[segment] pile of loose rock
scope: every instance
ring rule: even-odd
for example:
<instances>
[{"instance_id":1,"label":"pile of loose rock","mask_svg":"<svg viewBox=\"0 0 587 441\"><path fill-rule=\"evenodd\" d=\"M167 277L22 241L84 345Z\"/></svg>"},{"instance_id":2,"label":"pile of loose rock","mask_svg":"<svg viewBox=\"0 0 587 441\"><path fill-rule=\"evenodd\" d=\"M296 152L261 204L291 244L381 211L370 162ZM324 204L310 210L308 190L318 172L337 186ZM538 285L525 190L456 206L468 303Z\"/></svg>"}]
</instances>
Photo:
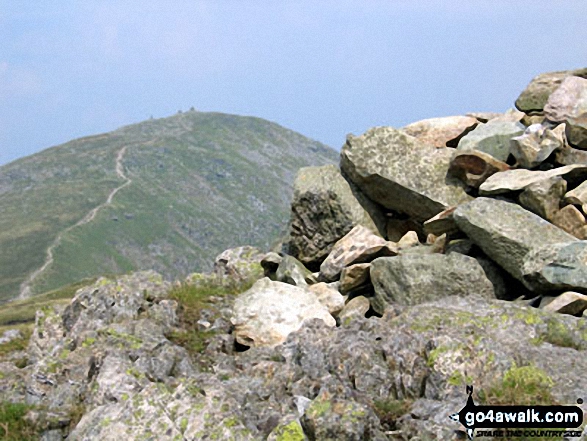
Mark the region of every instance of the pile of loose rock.
<instances>
[{"instance_id":1,"label":"pile of loose rock","mask_svg":"<svg viewBox=\"0 0 587 441\"><path fill-rule=\"evenodd\" d=\"M197 284L212 277L226 281L259 280L235 298L225 297L214 311L203 309L191 329L204 331L209 338L201 355L210 360L207 369L169 336L180 328L177 301L167 298L170 285L153 273L139 273L116 280L103 279L79 291L66 309L39 311L23 368L15 365L16 356L0 362L0 394L4 400L23 401L36 406L26 417L41 431L43 440L139 439L178 440L437 440L462 439L462 427L448 418L466 404L465 384L474 384L478 402L510 387L519 404L537 404L538 395L550 403L575 404L580 397L587 403L587 319L587 250L585 212L587 208L587 146L585 137L587 110L587 69L541 75L532 81L515 104L519 108L502 114L478 114L421 121L401 129L375 128L358 137L349 136L341 154L340 170L333 166L304 168L296 179L290 229L282 251L265 254L249 246L228 250L216 258L215 275L191 275L187 283ZM579 439L587 441L587 428Z\"/></svg>"}]
</instances>

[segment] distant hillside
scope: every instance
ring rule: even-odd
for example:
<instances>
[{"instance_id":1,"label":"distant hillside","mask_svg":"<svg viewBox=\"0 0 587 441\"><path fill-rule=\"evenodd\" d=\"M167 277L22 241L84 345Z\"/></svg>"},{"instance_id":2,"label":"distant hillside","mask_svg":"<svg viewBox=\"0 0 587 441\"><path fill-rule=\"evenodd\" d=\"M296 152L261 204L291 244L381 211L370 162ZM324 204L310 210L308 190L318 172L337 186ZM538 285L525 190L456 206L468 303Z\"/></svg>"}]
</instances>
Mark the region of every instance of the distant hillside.
<instances>
[{"instance_id":1,"label":"distant hillside","mask_svg":"<svg viewBox=\"0 0 587 441\"><path fill-rule=\"evenodd\" d=\"M162 119L151 120L119 129L113 132L75 140L0 167L0 302L21 295L37 294L86 278L108 273L121 273L139 269L153 269L171 278L181 277L192 271L208 269L212 258L226 248L245 243L267 248L284 230L288 219L293 180L298 169L303 166L336 163L338 155L333 149L273 123L258 118L190 111Z\"/></svg>"}]
</instances>

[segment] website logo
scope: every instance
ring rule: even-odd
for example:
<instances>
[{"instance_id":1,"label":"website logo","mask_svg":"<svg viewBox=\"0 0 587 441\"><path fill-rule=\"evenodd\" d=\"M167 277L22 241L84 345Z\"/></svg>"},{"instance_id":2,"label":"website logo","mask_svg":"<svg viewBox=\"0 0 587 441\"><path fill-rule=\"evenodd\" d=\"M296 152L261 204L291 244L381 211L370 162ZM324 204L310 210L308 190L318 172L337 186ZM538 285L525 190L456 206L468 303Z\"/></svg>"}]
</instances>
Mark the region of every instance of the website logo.
<instances>
[{"instance_id":1,"label":"website logo","mask_svg":"<svg viewBox=\"0 0 587 441\"><path fill-rule=\"evenodd\" d=\"M500 429L482 434L497 437L528 436L580 436L582 431L561 432L560 428L578 428L583 423L583 412L579 406L509 405L488 405L476 406L472 398L473 386L466 386L468 396L466 405L458 412L450 415L451 419L460 423L465 427L469 440L473 440L476 429ZM578 398L577 403L582 404L583 400ZM528 430L526 429L552 429L550 430Z\"/></svg>"}]
</instances>

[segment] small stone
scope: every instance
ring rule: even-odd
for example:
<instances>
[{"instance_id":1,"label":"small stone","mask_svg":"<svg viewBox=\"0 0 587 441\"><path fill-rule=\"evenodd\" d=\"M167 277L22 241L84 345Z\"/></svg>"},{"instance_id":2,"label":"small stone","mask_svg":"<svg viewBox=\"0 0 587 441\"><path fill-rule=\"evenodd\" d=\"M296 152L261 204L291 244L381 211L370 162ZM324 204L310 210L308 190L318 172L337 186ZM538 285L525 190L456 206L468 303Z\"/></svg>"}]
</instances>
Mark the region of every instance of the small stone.
<instances>
[{"instance_id":1,"label":"small stone","mask_svg":"<svg viewBox=\"0 0 587 441\"><path fill-rule=\"evenodd\" d=\"M370 307L370 303L369 299L363 296L358 296L350 300L345 306L339 315L339 319L343 324L346 319L351 319L357 317L365 317L365 314L369 311Z\"/></svg>"},{"instance_id":2,"label":"small stone","mask_svg":"<svg viewBox=\"0 0 587 441\"><path fill-rule=\"evenodd\" d=\"M469 151L461 152L457 151L455 155L451 161L448 173L457 178L466 184L471 187L478 188L488 178L495 173L511 169L506 163L498 160L486 153L474 150Z\"/></svg>"},{"instance_id":3,"label":"small stone","mask_svg":"<svg viewBox=\"0 0 587 441\"><path fill-rule=\"evenodd\" d=\"M398 248L401 250L414 247L419 245L420 244L418 236L416 232L414 231L408 231L397 243Z\"/></svg>"},{"instance_id":4,"label":"small stone","mask_svg":"<svg viewBox=\"0 0 587 441\"><path fill-rule=\"evenodd\" d=\"M564 197L565 202L570 203L568 204L578 205L582 207L584 213L587 213L587 181L585 181L579 185L579 186L565 194Z\"/></svg>"},{"instance_id":5,"label":"small stone","mask_svg":"<svg viewBox=\"0 0 587 441\"><path fill-rule=\"evenodd\" d=\"M320 282L309 287L309 290L315 294L319 302L327 308L330 314L336 317L338 313L342 310L345 305L345 303L343 295L331 286L323 282Z\"/></svg>"},{"instance_id":6,"label":"small stone","mask_svg":"<svg viewBox=\"0 0 587 441\"><path fill-rule=\"evenodd\" d=\"M540 307L545 310L564 314L575 315L577 316L583 314L587 309L587 295L582 294L570 291L567 291L560 295L551 299L544 305L541 303Z\"/></svg>"},{"instance_id":7,"label":"small stone","mask_svg":"<svg viewBox=\"0 0 587 441\"><path fill-rule=\"evenodd\" d=\"M23 338L23 336L21 332L17 329L11 329L4 331L4 332L0 338L0 344L5 344L17 339Z\"/></svg>"},{"instance_id":8,"label":"small stone","mask_svg":"<svg viewBox=\"0 0 587 441\"><path fill-rule=\"evenodd\" d=\"M570 145L579 149L587 150L587 113L574 117L567 118L566 123L566 136Z\"/></svg>"},{"instance_id":9,"label":"small stone","mask_svg":"<svg viewBox=\"0 0 587 441\"><path fill-rule=\"evenodd\" d=\"M563 124L558 126L552 130L546 128L539 124L535 124L528 127L522 135L512 138L510 144L510 151L520 166L524 168L533 168L539 165L545 160L556 150L564 147L565 143L564 137L565 125Z\"/></svg>"},{"instance_id":10,"label":"small stone","mask_svg":"<svg viewBox=\"0 0 587 441\"><path fill-rule=\"evenodd\" d=\"M313 277L311 272L299 261L293 257L285 254L275 274L276 280L281 282L303 287L313 282Z\"/></svg>"},{"instance_id":11,"label":"small stone","mask_svg":"<svg viewBox=\"0 0 587 441\"><path fill-rule=\"evenodd\" d=\"M367 285L370 285L370 280L369 273L370 263L361 263L346 267L342 270L340 280L340 292L344 295L349 294Z\"/></svg>"},{"instance_id":12,"label":"small stone","mask_svg":"<svg viewBox=\"0 0 587 441\"><path fill-rule=\"evenodd\" d=\"M268 276L276 272L283 258L282 256L275 252L269 252L262 257L260 263L264 270L265 276Z\"/></svg>"},{"instance_id":13,"label":"small stone","mask_svg":"<svg viewBox=\"0 0 587 441\"><path fill-rule=\"evenodd\" d=\"M432 218L424 222L424 230L428 235L432 235L437 236L444 234L451 235L449 234L457 233L459 230L454 221L452 215L457 207L450 207Z\"/></svg>"},{"instance_id":14,"label":"small stone","mask_svg":"<svg viewBox=\"0 0 587 441\"><path fill-rule=\"evenodd\" d=\"M587 151L584 151L566 146L555 152L555 162L563 166L577 164L587 165ZM567 123L567 129L569 126Z\"/></svg>"},{"instance_id":15,"label":"small stone","mask_svg":"<svg viewBox=\"0 0 587 441\"><path fill-rule=\"evenodd\" d=\"M344 268L356 263L363 263L368 262L378 257L397 255L398 251L396 244L389 242L374 234L369 230L359 225L355 227L345 236L335 244L331 252L320 267L320 274L322 279L328 281L335 281Z\"/></svg>"},{"instance_id":16,"label":"small stone","mask_svg":"<svg viewBox=\"0 0 587 441\"><path fill-rule=\"evenodd\" d=\"M560 210L560 203L567 188L567 184L565 180L559 176L554 177L533 183L526 187L519 197L520 205L538 215L544 219L551 221L556 213Z\"/></svg>"},{"instance_id":17,"label":"small stone","mask_svg":"<svg viewBox=\"0 0 587 441\"><path fill-rule=\"evenodd\" d=\"M570 234L583 240L583 237L578 237L579 234L583 234L583 228L586 224L584 215L573 205L567 205L557 212L552 219L552 223Z\"/></svg>"}]
</instances>

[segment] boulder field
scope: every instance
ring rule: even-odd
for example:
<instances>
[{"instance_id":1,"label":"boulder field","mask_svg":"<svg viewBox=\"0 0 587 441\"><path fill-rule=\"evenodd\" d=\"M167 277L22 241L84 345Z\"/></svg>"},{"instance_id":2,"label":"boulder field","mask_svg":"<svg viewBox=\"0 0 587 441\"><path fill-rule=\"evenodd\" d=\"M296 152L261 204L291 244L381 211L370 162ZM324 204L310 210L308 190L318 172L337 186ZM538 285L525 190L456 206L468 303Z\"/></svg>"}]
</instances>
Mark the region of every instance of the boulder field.
<instances>
[{"instance_id":1,"label":"boulder field","mask_svg":"<svg viewBox=\"0 0 587 441\"><path fill-rule=\"evenodd\" d=\"M301 168L295 181L289 229L281 245L267 253L247 246L226 250L216 260L213 274L192 274L186 281L169 284L153 271L100 280L78 291L67 306L39 310L27 350L6 354L0 361L0 391L3 401L28 404L25 420L45 440L299 440L453 440L466 438L464 427L448 417L466 404L466 385L473 385L475 404L578 404L587 416L587 148L587 69L538 75L521 94L514 108L502 114L482 113L420 121L403 128L375 127L360 136L347 136L339 166ZM580 427L578 436L566 439L587 441L587 429Z\"/></svg>"}]
</instances>

